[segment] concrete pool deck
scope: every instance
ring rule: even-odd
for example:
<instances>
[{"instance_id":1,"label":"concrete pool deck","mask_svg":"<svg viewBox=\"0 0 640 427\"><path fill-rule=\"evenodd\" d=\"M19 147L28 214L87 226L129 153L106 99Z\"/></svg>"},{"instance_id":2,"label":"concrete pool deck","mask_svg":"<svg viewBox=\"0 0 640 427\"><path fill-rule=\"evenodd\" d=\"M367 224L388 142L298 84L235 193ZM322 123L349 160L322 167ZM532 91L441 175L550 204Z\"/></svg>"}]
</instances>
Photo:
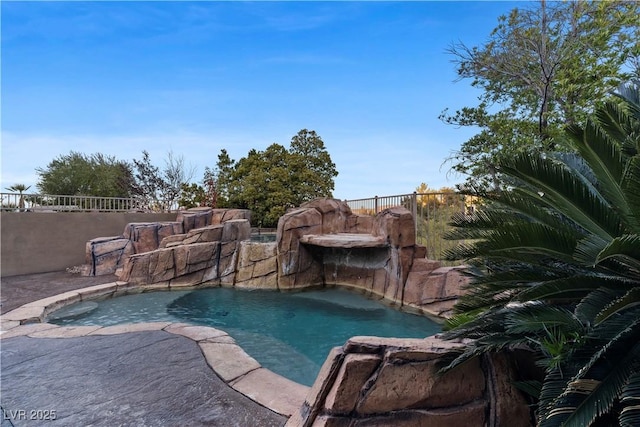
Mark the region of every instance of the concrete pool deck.
<instances>
[{"instance_id":1,"label":"concrete pool deck","mask_svg":"<svg viewBox=\"0 0 640 427\"><path fill-rule=\"evenodd\" d=\"M286 379L262 367L239 347L225 332L213 328L177 323L161 322L108 326L59 326L43 322L47 313L64 305L83 300L140 290L124 282L116 282L113 277L81 277L64 272L2 278L2 314L0 318L0 344L2 351L1 387L2 427L6 425L131 425L162 426L169 425L192 426L281 426L302 405L309 388Z\"/></svg>"}]
</instances>

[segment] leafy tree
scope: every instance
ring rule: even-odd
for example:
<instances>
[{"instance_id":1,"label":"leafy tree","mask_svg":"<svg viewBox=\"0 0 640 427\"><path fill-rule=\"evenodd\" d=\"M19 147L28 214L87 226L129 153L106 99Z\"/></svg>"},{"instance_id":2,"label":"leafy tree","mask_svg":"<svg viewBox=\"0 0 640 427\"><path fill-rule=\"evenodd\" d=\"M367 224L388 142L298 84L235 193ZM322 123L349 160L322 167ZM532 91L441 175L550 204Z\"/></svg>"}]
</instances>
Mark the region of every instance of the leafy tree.
<instances>
[{"instance_id":1,"label":"leafy tree","mask_svg":"<svg viewBox=\"0 0 640 427\"><path fill-rule=\"evenodd\" d=\"M252 149L246 157L239 160L232 175L234 184L239 191L230 195L230 201L232 205L250 209L255 223L261 226L275 226L280 216L285 213L287 208L295 206L297 198L293 191L292 172L290 165L290 156L286 149L281 145L273 143L263 153Z\"/></svg>"},{"instance_id":2,"label":"leafy tree","mask_svg":"<svg viewBox=\"0 0 640 427\"><path fill-rule=\"evenodd\" d=\"M205 195L204 196L203 205L215 208L218 206L218 185L214 171L207 167L205 167L203 182Z\"/></svg>"},{"instance_id":3,"label":"leafy tree","mask_svg":"<svg viewBox=\"0 0 640 427\"><path fill-rule=\"evenodd\" d=\"M437 259L441 259L443 251L451 248L455 246L455 242L445 240L443 236L451 227L449 223L454 214L465 210L464 198L453 189L448 187L443 187L437 190L430 188L426 183L422 183L415 189L416 197L416 211L417 215L416 220L417 243L427 247L427 253L430 258ZM412 209L412 203L410 202L405 205L408 209Z\"/></svg>"},{"instance_id":4,"label":"leafy tree","mask_svg":"<svg viewBox=\"0 0 640 427\"><path fill-rule=\"evenodd\" d=\"M583 126L571 125L567 131L567 140L579 155L561 155L523 154L498 163L500 170L515 183L510 189L486 195L491 200L474 215L457 215L452 224L457 228L449 237L472 239L472 243L463 244L448 253L449 259L464 259L471 265L472 283L455 308L456 314L448 323L447 338L468 338L472 340L451 366L485 352L527 348L535 352L546 374L538 388L537 422L541 426L640 425L640 211L640 88L636 86L621 88L619 100L610 101L596 110L596 115Z\"/></svg>"},{"instance_id":5,"label":"leafy tree","mask_svg":"<svg viewBox=\"0 0 640 427\"><path fill-rule=\"evenodd\" d=\"M234 184L232 174L235 167L235 161L231 159L226 150L222 149L219 155L214 174L213 173L216 184L218 207L229 207L230 194L236 193L238 189L234 188Z\"/></svg>"},{"instance_id":6,"label":"leafy tree","mask_svg":"<svg viewBox=\"0 0 640 427\"><path fill-rule=\"evenodd\" d=\"M194 172L194 167L187 168L183 156L176 156L170 150L165 161L165 166L162 170L158 167L152 164L149 153L144 149L142 159L138 160L134 159L133 163L135 167L135 195L141 199L144 208L151 210L171 211L175 206L180 196L183 184L187 184L193 178Z\"/></svg>"},{"instance_id":7,"label":"leafy tree","mask_svg":"<svg viewBox=\"0 0 640 427\"><path fill-rule=\"evenodd\" d=\"M195 183L188 184L184 182L181 187L181 192L178 201L179 206L187 209L195 207L206 206L207 194L203 187Z\"/></svg>"},{"instance_id":8,"label":"leafy tree","mask_svg":"<svg viewBox=\"0 0 640 427\"><path fill-rule=\"evenodd\" d=\"M135 180L136 184L135 191L135 195L140 199L142 207L147 210L151 210L154 206L159 204L159 193L165 184L160 174L159 168L151 163L150 154L145 150L142 151L142 159L138 160L134 158L133 162L135 169Z\"/></svg>"},{"instance_id":9,"label":"leafy tree","mask_svg":"<svg viewBox=\"0 0 640 427\"><path fill-rule=\"evenodd\" d=\"M172 151L169 151L165 160L165 165L162 176L164 185L161 188L161 197L166 210L170 210L177 201L180 195L183 185L192 180L195 173L194 167L188 167L185 163L184 156L180 155L178 156L174 155Z\"/></svg>"},{"instance_id":10,"label":"leafy tree","mask_svg":"<svg viewBox=\"0 0 640 427\"><path fill-rule=\"evenodd\" d=\"M40 178L36 185L41 193L55 195L76 195L110 197L130 197L134 186L134 179L130 165L126 162L118 160L114 157L99 153L87 155L72 151L66 155L62 155L50 162L46 168L37 168L36 171Z\"/></svg>"},{"instance_id":11,"label":"leafy tree","mask_svg":"<svg viewBox=\"0 0 640 427\"><path fill-rule=\"evenodd\" d=\"M600 2L577 1L548 3L542 0L538 8L516 8L507 16L501 16L488 41L480 47L469 47L461 43L452 45L448 51L455 59L459 79L471 79L471 85L482 90L479 106L462 108L451 115L446 109L439 117L446 123L458 126L476 126L480 132L464 143L458 152L449 159L453 164L453 170L469 175L466 186L497 189L502 185L501 174L497 167L499 161L527 152L543 152L566 151L572 149L557 139L565 126L584 122L594 106L603 103L609 87L614 87L630 78L629 65L640 58L640 6L635 2L614 1Z\"/></svg>"},{"instance_id":12,"label":"leafy tree","mask_svg":"<svg viewBox=\"0 0 640 427\"><path fill-rule=\"evenodd\" d=\"M334 186L334 178L338 173L321 139L315 132L304 129L292 138L290 149L276 143L272 144L265 151L250 150L247 156L237 161L232 160L224 148L219 155L215 176L218 205L222 207L238 207L252 210L252 217L255 224L268 227L276 225L279 218L290 208L317 197L330 197Z\"/></svg>"},{"instance_id":13,"label":"leafy tree","mask_svg":"<svg viewBox=\"0 0 640 427\"><path fill-rule=\"evenodd\" d=\"M296 206L313 199L321 195L331 195L334 189L334 179L338 174L336 167L325 147L323 140L312 130L302 129L292 138L289 151L291 157L290 161L292 172L299 184L295 189L297 199L293 202Z\"/></svg>"}]
</instances>

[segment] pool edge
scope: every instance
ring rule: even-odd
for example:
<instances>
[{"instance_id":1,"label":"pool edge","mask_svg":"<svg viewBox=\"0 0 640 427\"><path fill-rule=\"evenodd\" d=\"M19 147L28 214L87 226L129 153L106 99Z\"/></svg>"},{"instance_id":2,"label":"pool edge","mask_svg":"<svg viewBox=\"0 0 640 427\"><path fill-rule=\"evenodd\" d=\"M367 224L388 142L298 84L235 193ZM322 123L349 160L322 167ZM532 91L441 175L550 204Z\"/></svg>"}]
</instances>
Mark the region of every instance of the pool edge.
<instances>
[{"instance_id":1,"label":"pool edge","mask_svg":"<svg viewBox=\"0 0 640 427\"><path fill-rule=\"evenodd\" d=\"M95 335L116 334L162 330L168 333L184 336L197 344L207 364L217 376L223 380L227 385L253 401L283 416L290 417L302 407L310 387L295 382L279 375L263 367L243 350L226 332L210 327L174 322L155 322L133 323L111 326L61 326L44 322L48 313L77 302L115 296L120 293L143 292L147 290L159 290L156 286L152 289L144 285L136 285L126 282L117 281L62 293L25 304L0 316L0 340L21 336L27 336L31 338L60 338L83 337Z\"/></svg>"}]
</instances>

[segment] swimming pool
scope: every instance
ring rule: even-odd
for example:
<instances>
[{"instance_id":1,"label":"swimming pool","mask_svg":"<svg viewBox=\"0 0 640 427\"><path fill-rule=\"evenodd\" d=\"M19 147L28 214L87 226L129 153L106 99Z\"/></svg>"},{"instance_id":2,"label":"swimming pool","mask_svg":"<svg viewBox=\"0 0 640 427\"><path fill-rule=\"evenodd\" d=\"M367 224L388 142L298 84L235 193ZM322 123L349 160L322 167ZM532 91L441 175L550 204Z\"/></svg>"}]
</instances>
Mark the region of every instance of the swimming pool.
<instances>
[{"instance_id":1,"label":"swimming pool","mask_svg":"<svg viewBox=\"0 0 640 427\"><path fill-rule=\"evenodd\" d=\"M440 325L425 317L402 312L348 290L336 288L290 293L274 291L219 288L208 288L191 291L166 291L129 295L83 305L71 305L49 315L48 322L63 325L100 325L104 326L127 323L158 321L185 322L213 327L223 330L233 337L241 347L264 367L301 384L312 385L331 348L343 345L351 336L362 335L407 338L427 337L441 331Z\"/></svg>"}]
</instances>

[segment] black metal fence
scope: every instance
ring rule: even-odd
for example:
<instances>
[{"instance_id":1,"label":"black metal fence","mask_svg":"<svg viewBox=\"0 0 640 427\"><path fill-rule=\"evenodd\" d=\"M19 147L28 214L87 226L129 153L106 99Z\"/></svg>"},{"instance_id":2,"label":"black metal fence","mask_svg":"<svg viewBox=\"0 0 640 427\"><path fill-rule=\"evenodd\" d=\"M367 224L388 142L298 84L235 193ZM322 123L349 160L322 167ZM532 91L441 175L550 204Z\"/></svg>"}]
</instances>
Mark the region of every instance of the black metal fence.
<instances>
[{"instance_id":1,"label":"black metal fence","mask_svg":"<svg viewBox=\"0 0 640 427\"><path fill-rule=\"evenodd\" d=\"M346 200L353 213L374 215L388 208L402 206L411 211L416 222L416 243L427 247L428 257L432 259L442 259L444 251L458 244L458 242L444 239L443 237L447 231L451 229L449 223L452 216L457 213L469 214L473 211L475 200L467 196L453 192L415 193L361 199Z\"/></svg>"}]
</instances>

